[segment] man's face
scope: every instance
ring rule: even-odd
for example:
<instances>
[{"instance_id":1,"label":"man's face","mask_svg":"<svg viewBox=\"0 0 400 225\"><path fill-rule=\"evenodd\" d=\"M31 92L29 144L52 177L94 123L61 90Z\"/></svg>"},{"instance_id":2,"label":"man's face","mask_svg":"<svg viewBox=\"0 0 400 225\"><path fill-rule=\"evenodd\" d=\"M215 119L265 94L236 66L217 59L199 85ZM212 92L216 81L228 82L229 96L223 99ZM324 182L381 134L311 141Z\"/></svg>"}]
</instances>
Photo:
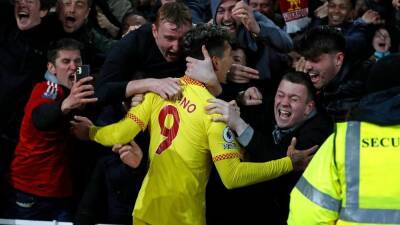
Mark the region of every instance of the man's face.
<instances>
[{"instance_id":1,"label":"man's face","mask_svg":"<svg viewBox=\"0 0 400 225\"><path fill-rule=\"evenodd\" d=\"M351 15L352 8L350 0L329 0L328 7L328 24L331 26L338 26L349 20L349 19Z\"/></svg>"},{"instance_id":2,"label":"man's face","mask_svg":"<svg viewBox=\"0 0 400 225\"><path fill-rule=\"evenodd\" d=\"M304 121L314 108L314 102L308 99L308 94L307 90L305 86L301 84L297 84L286 80L282 80L279 86L275 96L274 107L274 112L276 123L279 128L291 128L295 126Z\"/></svg>"},{"instance_id":3,"label":"man's face","mask_svg":"<svg viewBox=\"0 0 400 225\"><path fill-rule=\"evenodd\" d=\"M391 46L391 39L389 34L387 30L383 28L381 28L375 32L375 34L373 38L373 46L375 50L380 52L384 52L388 51Z\"/></svg>"},{"instance_id":4,"label":"man's face","mask_svg":"<svg viewBox=\"0 0 400 225\"><path fill-rule=\"evenodd\" d=\"M62 23L65 32L70 33L72 33L76 31L84 25L86 19L89 14L90 10L87 0L59 0L58 3L58 15L59 19Z\"/></svg>"},{"instance_id":5,"label":"man's face","mask_svg":"<svg viewBox=\"0 0 400 225\"><path fill-rule=\"evenodd\" d=\"M159 23L158 28L154 23L152 26L152 32L155 39L157 45L163 56L167 62L173 62L178 60L181 55L181 42L185 34L190 30L191 26L189 23L178 27L174 24L163 20Z\"/></svg>"},{"instance_id":6,"label":"man's face","mask_svg":"<svg viewBox=\"0 0 400 225\"><path fill-rule=\"evenodd\" d=\"M239 48L235 50L232 50L232 58L234 63L237 64L245 66L247 65L246 60L246 55L243 49Z\"/></svg>"},{"instance_id":7,"label":"man's face","mask_svg":"<svg viewBox=\"0 0 400 225\"><path fill-rule=\"evenodd\" d=\"M46 15L48 11L46 10L40 10L40 0L15 0L14 13L16 19L17 25L20 30L27 30L32 28L40 24L41 22L41 18L42 18Z\"/></svg>"},{"instance_id":8,"label":"man's face","mask_svg":"<svg viewBox=\"0 0 400 225\"><path fill-rule=\"evenodd\" d=\"M226 83L227 75L228 72L233 62L232 55L232 50L230 44L227 42L225 42L225 44L223 56L222 58L216 57L218 56L213 56L213 63L215 72L220 83Z\"/></svg>"},{"instance_id":9,"label":"man's face","mask_svg":"<svg viewBox=\"0 0 400 225\"><path fill-rule=\"evenodd\" d=\"M317 57L313 59L306 59L305 67L306 71L310 77L313 84L316 89L319 90L328 85L330 81L334 78L339 71L343 63L344 55L341 51L337 53L324 53Z\"/></svg>"},{"instance_id":10,"label":"man's face","mask_svg":"<svg viewBox=\"0 0 400 225\"><path fill-rule=\"evenodd\" d=\"M226 27L231 34L236 34L239 24L235 21L232 15L232 10L237 2L236 0L223 0L219 6L216 13L216 24L221 26Z\"/></svg>"},{"instance_id":11,"label":"man's face","mask_svg":"<svg viewBox=\"0 0 400 225\"><path fill-rule=\"evenodd\" d=\"M75 75L77 68L77 66L82 64L82 62L81 55L79 50L61 50L59 51L58 52L57 57L54 64L50 62L48 64L48 68L49 72L53 73L57 77L59 84L71 89L72 86L75 79Z\"/></svg>"},{"instance_id":12,"label":"man's face","mask_svg":"<svg viewBox=\"0 0 400 225\"><path fill-rule=\"evenodd\" d=\"M267 16L272 16L274 12L273 11L273 1L271 0L250 0L249 3L250 7L254 9L253 10L259 11L261 13Z\"/></svg>"}]
</instances>

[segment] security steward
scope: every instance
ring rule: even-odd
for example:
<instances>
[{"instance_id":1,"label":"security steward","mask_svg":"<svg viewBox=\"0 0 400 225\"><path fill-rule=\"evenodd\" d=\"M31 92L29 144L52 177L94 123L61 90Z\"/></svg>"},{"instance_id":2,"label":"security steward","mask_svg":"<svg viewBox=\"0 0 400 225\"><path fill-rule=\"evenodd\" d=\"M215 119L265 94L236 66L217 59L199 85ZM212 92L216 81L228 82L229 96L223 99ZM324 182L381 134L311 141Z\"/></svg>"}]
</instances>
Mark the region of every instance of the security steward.
<instances>
[{"instance_id":1,"label":"security steward","mask_svg":"<svg viewBox=\"0 0 400 225\"><path fill-rule=\"evenodd\" d=\"M350 114L348 122L338 123L335 132L324 143L314 157L291 193L290 212L288 220L288 225L341 224L400 224L400 82L400 55L396 54L384 58L372 67L370 73L367 84L367 94L361 101L357 109Z\"/></svg>"}]
</instances>

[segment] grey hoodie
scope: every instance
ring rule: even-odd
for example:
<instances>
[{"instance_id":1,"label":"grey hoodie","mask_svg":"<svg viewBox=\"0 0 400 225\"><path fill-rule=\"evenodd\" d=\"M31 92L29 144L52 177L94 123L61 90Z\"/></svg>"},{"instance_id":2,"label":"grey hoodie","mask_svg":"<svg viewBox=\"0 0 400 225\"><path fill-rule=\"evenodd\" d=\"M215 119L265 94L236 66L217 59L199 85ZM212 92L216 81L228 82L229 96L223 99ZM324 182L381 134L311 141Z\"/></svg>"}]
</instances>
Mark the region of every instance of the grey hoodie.
<instances>
[{"instance_id":1,"label":"grey hoodie","mask_svg":"<svg viewBox=\"0 0 400 225\"><path fill-rule=\"evenodd\" d=\"M255 55L257 62L251 63L250 64L251 67L255 67L260 73L260 79L271 79L271 74L270 65L274 63L274 59L278 53L286 53L290 51L293 47L293 43L289 35L272 22L270 19L258 12L253 12L256 20L260 26L260 32L257 38L254 38L249 31L246 30L244 26L240 26L236 35L237 40L241 46L245 47L249 51ZM217 11L221 2L220 0L211 0L211 11L214 23L216 23L216 17ZM245 0L246 4L249 1Z\"/></svg>"}]
</instances>

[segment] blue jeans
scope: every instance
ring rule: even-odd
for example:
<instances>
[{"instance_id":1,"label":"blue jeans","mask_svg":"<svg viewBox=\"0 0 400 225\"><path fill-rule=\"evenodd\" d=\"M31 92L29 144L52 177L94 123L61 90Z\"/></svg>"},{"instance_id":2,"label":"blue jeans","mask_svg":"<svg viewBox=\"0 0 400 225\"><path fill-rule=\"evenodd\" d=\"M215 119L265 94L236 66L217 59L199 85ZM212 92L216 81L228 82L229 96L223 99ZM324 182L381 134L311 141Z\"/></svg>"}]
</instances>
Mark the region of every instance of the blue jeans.
<instances>
[{"instance_id":1,"label":"blue jeans","mask_svg":"<svg viewBox=\"0 0 400 225\"><path fill-rule=\"evenodd\" d=\"M11 218L21 219L38 220L54 220L67 222L72 220L72 200L69 198L52 198L40 197L14 189L11 189L7 199L8 205L7 210L6 217Z\"/></svg>"}]
</instances>

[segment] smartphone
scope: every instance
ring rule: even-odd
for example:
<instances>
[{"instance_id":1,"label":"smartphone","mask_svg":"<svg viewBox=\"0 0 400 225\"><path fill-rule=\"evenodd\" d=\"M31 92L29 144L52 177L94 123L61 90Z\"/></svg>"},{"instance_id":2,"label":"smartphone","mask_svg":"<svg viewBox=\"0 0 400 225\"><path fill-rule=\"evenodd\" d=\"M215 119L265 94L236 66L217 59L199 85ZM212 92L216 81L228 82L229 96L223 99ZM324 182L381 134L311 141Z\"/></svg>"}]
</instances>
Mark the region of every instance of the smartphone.
<instances>
[{"instance_id":1,"label":"smartphone","mask_svg":"<svg viewBox=\"0 0 400 225\"><path fill-rule=\"evenodd\" d=\"M76 75L76 79L77 81L85 77L90 76L90 65L81 65L77 67Z\"/></svg>"}]
</instances>

